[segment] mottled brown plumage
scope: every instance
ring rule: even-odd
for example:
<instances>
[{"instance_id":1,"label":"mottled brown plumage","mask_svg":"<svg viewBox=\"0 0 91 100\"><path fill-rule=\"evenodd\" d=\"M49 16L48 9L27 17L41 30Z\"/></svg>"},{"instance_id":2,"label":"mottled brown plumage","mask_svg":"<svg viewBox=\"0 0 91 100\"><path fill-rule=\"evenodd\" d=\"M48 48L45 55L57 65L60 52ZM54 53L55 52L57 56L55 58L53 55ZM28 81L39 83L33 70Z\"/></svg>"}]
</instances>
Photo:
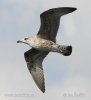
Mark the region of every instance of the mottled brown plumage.
<instances>
[{"instance_id":1,"label":"mottled brown plumage","mask_svg":"<svg viewBox=\"0 0 91 100\"><path fill-rule=\"evenodd\" d=\"M69 56L70 55L72 51L72 47L70 46L65 46L56 44L56 37L59 26L60 21L60 17L64 15L72 12L76 10L76 8L68 7L64 7L60 8L55 8L48 10L44 12L40 15L41 20L41 24L40 29L37 35L32 37L22 39L22 40L17 41L18 43L21 42L27 44L33 48L26 52L25 51L24 55L28 68L36 84L42 92L45 92L45 86L44 75L43 70L42 63L44 59L48 54L50 52L56 52L60 53L65 56Z\"/></svg>"}]
</instances>

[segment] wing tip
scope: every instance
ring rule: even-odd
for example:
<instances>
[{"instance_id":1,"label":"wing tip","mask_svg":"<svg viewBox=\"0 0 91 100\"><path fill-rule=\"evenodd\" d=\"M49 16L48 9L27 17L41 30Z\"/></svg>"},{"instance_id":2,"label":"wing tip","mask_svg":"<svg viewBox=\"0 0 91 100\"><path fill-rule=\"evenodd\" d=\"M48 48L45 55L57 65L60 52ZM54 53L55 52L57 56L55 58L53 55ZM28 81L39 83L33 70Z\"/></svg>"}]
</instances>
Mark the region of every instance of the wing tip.
<instances>
[{"instance_id":1,"label":"wing tip","mask_svg":"<svg viewBox=\"0 0 91 100\"><path fill-rule=\"evenodd\" d=\"M58 11L59 12L60 10L62 14L63 12L63 15L70 13L78 9L74 7L56 7L58 8L54 8L47 10L40 14L41 17L43 15L47 13L45 12L52 12L53 10L57 12Z\"/></svg>"},{"instance_id":2,"label":"wing tip","mask_svg":"<svg viewBox=\"0 0 91 100\"><path fill-rule=\"evenodd\" d=\"M65 15L73 12L78 9L74 7L63 7L60 9L61 13L61 15ZM61 10L61 9L62 9L63 10Z\"/></svg>"},{"instance_id":3,"label":"wing tip","mask_svg":"<svg viewBox=\"0 0 91 100\"><path fill-rule=\"evenodd\" d=\"M44 89L40 91L44 92L42 93L45 93L45 89Z\"/></svg>"},{"instance_id":4,"label":"wing tip","mask_svg":"<svg viewBox=\"0 0 91 100\"><path fill-rule=\"evenodd\" d=\"M45 82L43 82L42 87L39 87L40 90L44 93L45 93Z\"/></svg>"},{"instance_id":5,"label":"wing tip","mask_svg":"<svg viewBox=\"0 0 91 100\"><path fill-rule=\"evenodd\" d=\"M73 11L77 10L77 8L73 7L71 7L72 12Z\"/></svg>"},{"instance_id":6,"label":"wing tip","mask_svg":"<svg viewBox=\"0 0 91 100\"><path fill-rule=\"evenodd\" d=\"M74 7L62 7L63 10L61 12L63 15L68 14L75 11L76 10L78 9Z\"/></svg>"}]
</instances>

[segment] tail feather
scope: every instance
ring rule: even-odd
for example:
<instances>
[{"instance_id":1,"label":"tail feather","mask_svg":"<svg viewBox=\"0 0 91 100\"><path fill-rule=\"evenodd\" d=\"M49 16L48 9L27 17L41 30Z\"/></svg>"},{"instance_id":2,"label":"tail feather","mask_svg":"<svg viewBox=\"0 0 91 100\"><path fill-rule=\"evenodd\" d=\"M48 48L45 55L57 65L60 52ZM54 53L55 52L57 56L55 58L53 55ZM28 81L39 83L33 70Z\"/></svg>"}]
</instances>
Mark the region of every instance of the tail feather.
<instances>
[{"instance_id":1,"label":"tail feather","mask_svg":"<svg viewBox=\"0 0 91 100\"><path fill-rule=\"evenodd\" d=\"M72 51L72 46L60 46L59 48L60 50L59 51L62 55L67 56L71 55Z\"/></svg>"}]
</instances>

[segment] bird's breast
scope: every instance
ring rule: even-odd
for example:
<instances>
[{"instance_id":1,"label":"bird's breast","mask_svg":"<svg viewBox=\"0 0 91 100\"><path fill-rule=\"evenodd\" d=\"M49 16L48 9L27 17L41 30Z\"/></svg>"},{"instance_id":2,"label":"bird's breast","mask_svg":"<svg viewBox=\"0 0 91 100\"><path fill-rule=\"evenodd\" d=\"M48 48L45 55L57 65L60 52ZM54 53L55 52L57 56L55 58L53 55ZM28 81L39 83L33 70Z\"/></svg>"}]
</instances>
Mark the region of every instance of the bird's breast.
<instances>
[{"instance_id":1,"label":"bird's breast","mask_svg":"<svg viewBox=\"0 0 91 100\"><path fill-rule=\"evenodd\" d=\"M32 37L30 42L30 46L31 46L36 49L42 50L49 51L54 43L54 42L47 40L37 37Z\"/></svg>"}]
</instances>

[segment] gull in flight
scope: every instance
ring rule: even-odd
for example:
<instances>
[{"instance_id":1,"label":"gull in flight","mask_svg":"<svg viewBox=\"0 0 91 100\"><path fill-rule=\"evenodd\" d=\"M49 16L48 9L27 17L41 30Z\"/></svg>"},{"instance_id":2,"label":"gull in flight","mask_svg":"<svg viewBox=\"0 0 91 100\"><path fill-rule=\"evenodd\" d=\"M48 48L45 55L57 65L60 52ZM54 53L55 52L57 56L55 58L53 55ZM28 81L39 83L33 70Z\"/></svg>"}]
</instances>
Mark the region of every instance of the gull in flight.
<instances>
[{"instance_id":1,"label":"gull in flight","mask_svg":"<svg viewBox=\"0 0 91 100\"><path fill-rule=\"evenodd\" d=\"M70 7L59 7L61 8L56 8L50 9L44 12L40 15L41 23L41 25L39 31L36 36L28 37L25 38L18 41L16 42L18 43L22 43L27 44L33 48L29 50L24 53L25 60L27 64L27 66L33 78L33 79L40 90L44 93L45 91L45 85L44 74L43 70L42 63L44 59L49 53L50 52L56 52L61 54L65 56L69 56L71 54L72 50L72 46L68 46L60 45L56 43L56 37L60 22L60 17L67 14L72 12L76 10L76 8Z\"/></svg>"}]
</instances>

